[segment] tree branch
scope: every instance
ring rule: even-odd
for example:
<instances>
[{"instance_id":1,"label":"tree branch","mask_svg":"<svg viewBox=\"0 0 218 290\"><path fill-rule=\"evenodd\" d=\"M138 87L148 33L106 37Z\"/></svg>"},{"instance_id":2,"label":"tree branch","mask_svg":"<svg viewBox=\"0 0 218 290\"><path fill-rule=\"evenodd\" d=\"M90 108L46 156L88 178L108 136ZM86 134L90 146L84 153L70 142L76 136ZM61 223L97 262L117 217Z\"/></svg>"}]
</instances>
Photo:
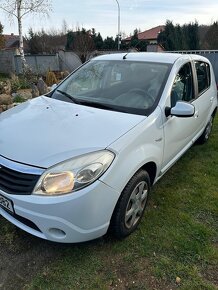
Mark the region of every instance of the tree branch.
<instances>
[{"instance_id":1,"label":"tree branch","mask_svg":"<svg viewBox=\"0 0 218 290\"><path fill-rule=\"evenodd\" d=\"M13 12L10 10L8 10L4 7L0 5L0 9L1 9L8 14L10 14L7 16L12 17L10 16L15 16L17 19L17 15Z\"/></svg>"}]
</instances>

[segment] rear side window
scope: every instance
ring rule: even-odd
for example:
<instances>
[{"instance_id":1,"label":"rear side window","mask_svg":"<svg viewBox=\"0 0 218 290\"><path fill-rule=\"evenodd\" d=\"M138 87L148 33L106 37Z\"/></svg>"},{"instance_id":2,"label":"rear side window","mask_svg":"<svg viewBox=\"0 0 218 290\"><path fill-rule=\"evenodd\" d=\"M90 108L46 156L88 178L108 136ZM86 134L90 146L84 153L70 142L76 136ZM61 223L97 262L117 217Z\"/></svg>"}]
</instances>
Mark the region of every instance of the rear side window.
<instances>
[{"instance_id":1,"label":"rear side window","mask_svg":"<svg viewBox=\"0 0 218 290\"><path fill-rule=\"evenodd\" d=\"M199 95L204 91L210 87L210 69L209 64L208 64L204 62L196 61L195 64L197 76L198 86L198 93Z\"/></svg>"}]
</instances>

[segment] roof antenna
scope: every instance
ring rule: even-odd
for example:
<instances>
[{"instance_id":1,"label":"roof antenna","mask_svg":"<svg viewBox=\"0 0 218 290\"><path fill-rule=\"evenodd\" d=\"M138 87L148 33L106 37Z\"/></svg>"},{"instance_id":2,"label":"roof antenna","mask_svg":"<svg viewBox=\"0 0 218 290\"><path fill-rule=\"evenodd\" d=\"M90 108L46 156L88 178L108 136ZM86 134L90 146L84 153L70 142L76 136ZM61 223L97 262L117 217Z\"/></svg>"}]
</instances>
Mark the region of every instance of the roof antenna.
<instances>
[{"instance_id":1,"label":"roof antenna","mask_svg":"<svg viewBox=\"0 0 218 290\"><path fill-rule=\"evenodd\" d=\"M127 53L123 56L123 60L125 60L127 57L128 53Z\"/></svg>"}]
</instances>

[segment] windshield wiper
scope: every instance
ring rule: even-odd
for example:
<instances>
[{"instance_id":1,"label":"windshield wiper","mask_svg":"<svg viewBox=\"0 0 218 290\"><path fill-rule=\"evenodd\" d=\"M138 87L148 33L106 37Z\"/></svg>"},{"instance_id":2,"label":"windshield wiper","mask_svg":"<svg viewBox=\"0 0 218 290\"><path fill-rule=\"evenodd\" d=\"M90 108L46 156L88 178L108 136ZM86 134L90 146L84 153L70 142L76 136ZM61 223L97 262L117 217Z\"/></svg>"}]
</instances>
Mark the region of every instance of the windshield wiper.
<instances>
[{"instance_id":1,"label":"windshield wiper","mask_svg":"<svg viewBox=\"0 0 218 290\"><path fill-rule=\"evenodd\" d=\"M113 111L121 111L126 112L128 111L121 109L123 110L118 110L113 106L109 105L96 102L85 100L80 100L80 101L74 98L74 97L67 93L63 91L59 90L56 91L58 92L65 96L75 103L78 104L82 105L87 106L103 109L105 109Z\"/></svg>"},{"instance_id":2,"label":"windshield wiper","mask_svg":"<svg viewBox=\"0 0 218 290\"><path fill-rule=\"evenodd\" d=\"M115 111L117 110L112 106L109 105L96 102L88 101L84 100L80 100L80 104L83 105L97 108L110 110Z\"/></svg>"},{"instance_id":3,"label":"windshield wiper","mask_svg":"<svg viewBox=\"0 0 218 290\"><path fill-rule=\"evenodd\" d=\"M80 104L80 102L72 96L69 94L63 91L59 90L56 91L58 92L65 96L75 103L78 104Z\"/></svg>"}]
</instances>

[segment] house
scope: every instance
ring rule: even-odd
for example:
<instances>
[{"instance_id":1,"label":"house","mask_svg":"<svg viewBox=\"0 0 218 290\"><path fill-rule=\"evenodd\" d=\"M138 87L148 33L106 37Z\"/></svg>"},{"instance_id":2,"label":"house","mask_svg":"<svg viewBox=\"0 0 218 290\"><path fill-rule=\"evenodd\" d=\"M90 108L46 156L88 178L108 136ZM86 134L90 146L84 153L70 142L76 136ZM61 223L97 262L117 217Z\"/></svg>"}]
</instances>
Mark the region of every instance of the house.
<instances>
[{"instance_id":1,"label":"house","mask_svg":"<svg viewBox=\"0 0 218 290\"><path fill-rule=\"evenodd\" d=\"M155 43L157 44L153 43L155 44L148 44L147 47L147 52L164 52L165 50L165 49L161 44Z\"/></svg>"},{"instance_id":2,"label":"house","mask_svg":"<svg viewBox=\"0 0 218 290\"><path fill-rule=\"evenodd\" d=\"M5 45L4 49L6 50L11 49L15 49L19 48L19 35L14 35L13 33L9 34L11 35L3 34L3 36L5 40Z\"/></svg>"},{"instance_id":3,"label":"house","mask_svg":"<svg viewBox=\"0 0 218 290\"><path fill-rule=\"evenodd\" d=\"M157 42L158 34L165 29L165 27L164 25L160 25L158 26L138 33L138 39L141 40L147 41L148 43L149 44L154 45L152 44L157 44ZM129 43L131 40L131 36L121 40L124 42Z\"/></svg>"},{"instance_id":4,"label":"house","mask_svg":"<svg viewBox=\"0 0 218 290\"><path fill-rule=\"evenodd\" d=\"M19 35L16 35L12 33L10 34L3 34L4 39L5 41L4 45L3 50L12 50L16 53L15 54L19 55L20 54L19 51ZM24 40L24 50L26 50L28 46L27 45L25 38Z\"/></svg>"}]
</instances>

